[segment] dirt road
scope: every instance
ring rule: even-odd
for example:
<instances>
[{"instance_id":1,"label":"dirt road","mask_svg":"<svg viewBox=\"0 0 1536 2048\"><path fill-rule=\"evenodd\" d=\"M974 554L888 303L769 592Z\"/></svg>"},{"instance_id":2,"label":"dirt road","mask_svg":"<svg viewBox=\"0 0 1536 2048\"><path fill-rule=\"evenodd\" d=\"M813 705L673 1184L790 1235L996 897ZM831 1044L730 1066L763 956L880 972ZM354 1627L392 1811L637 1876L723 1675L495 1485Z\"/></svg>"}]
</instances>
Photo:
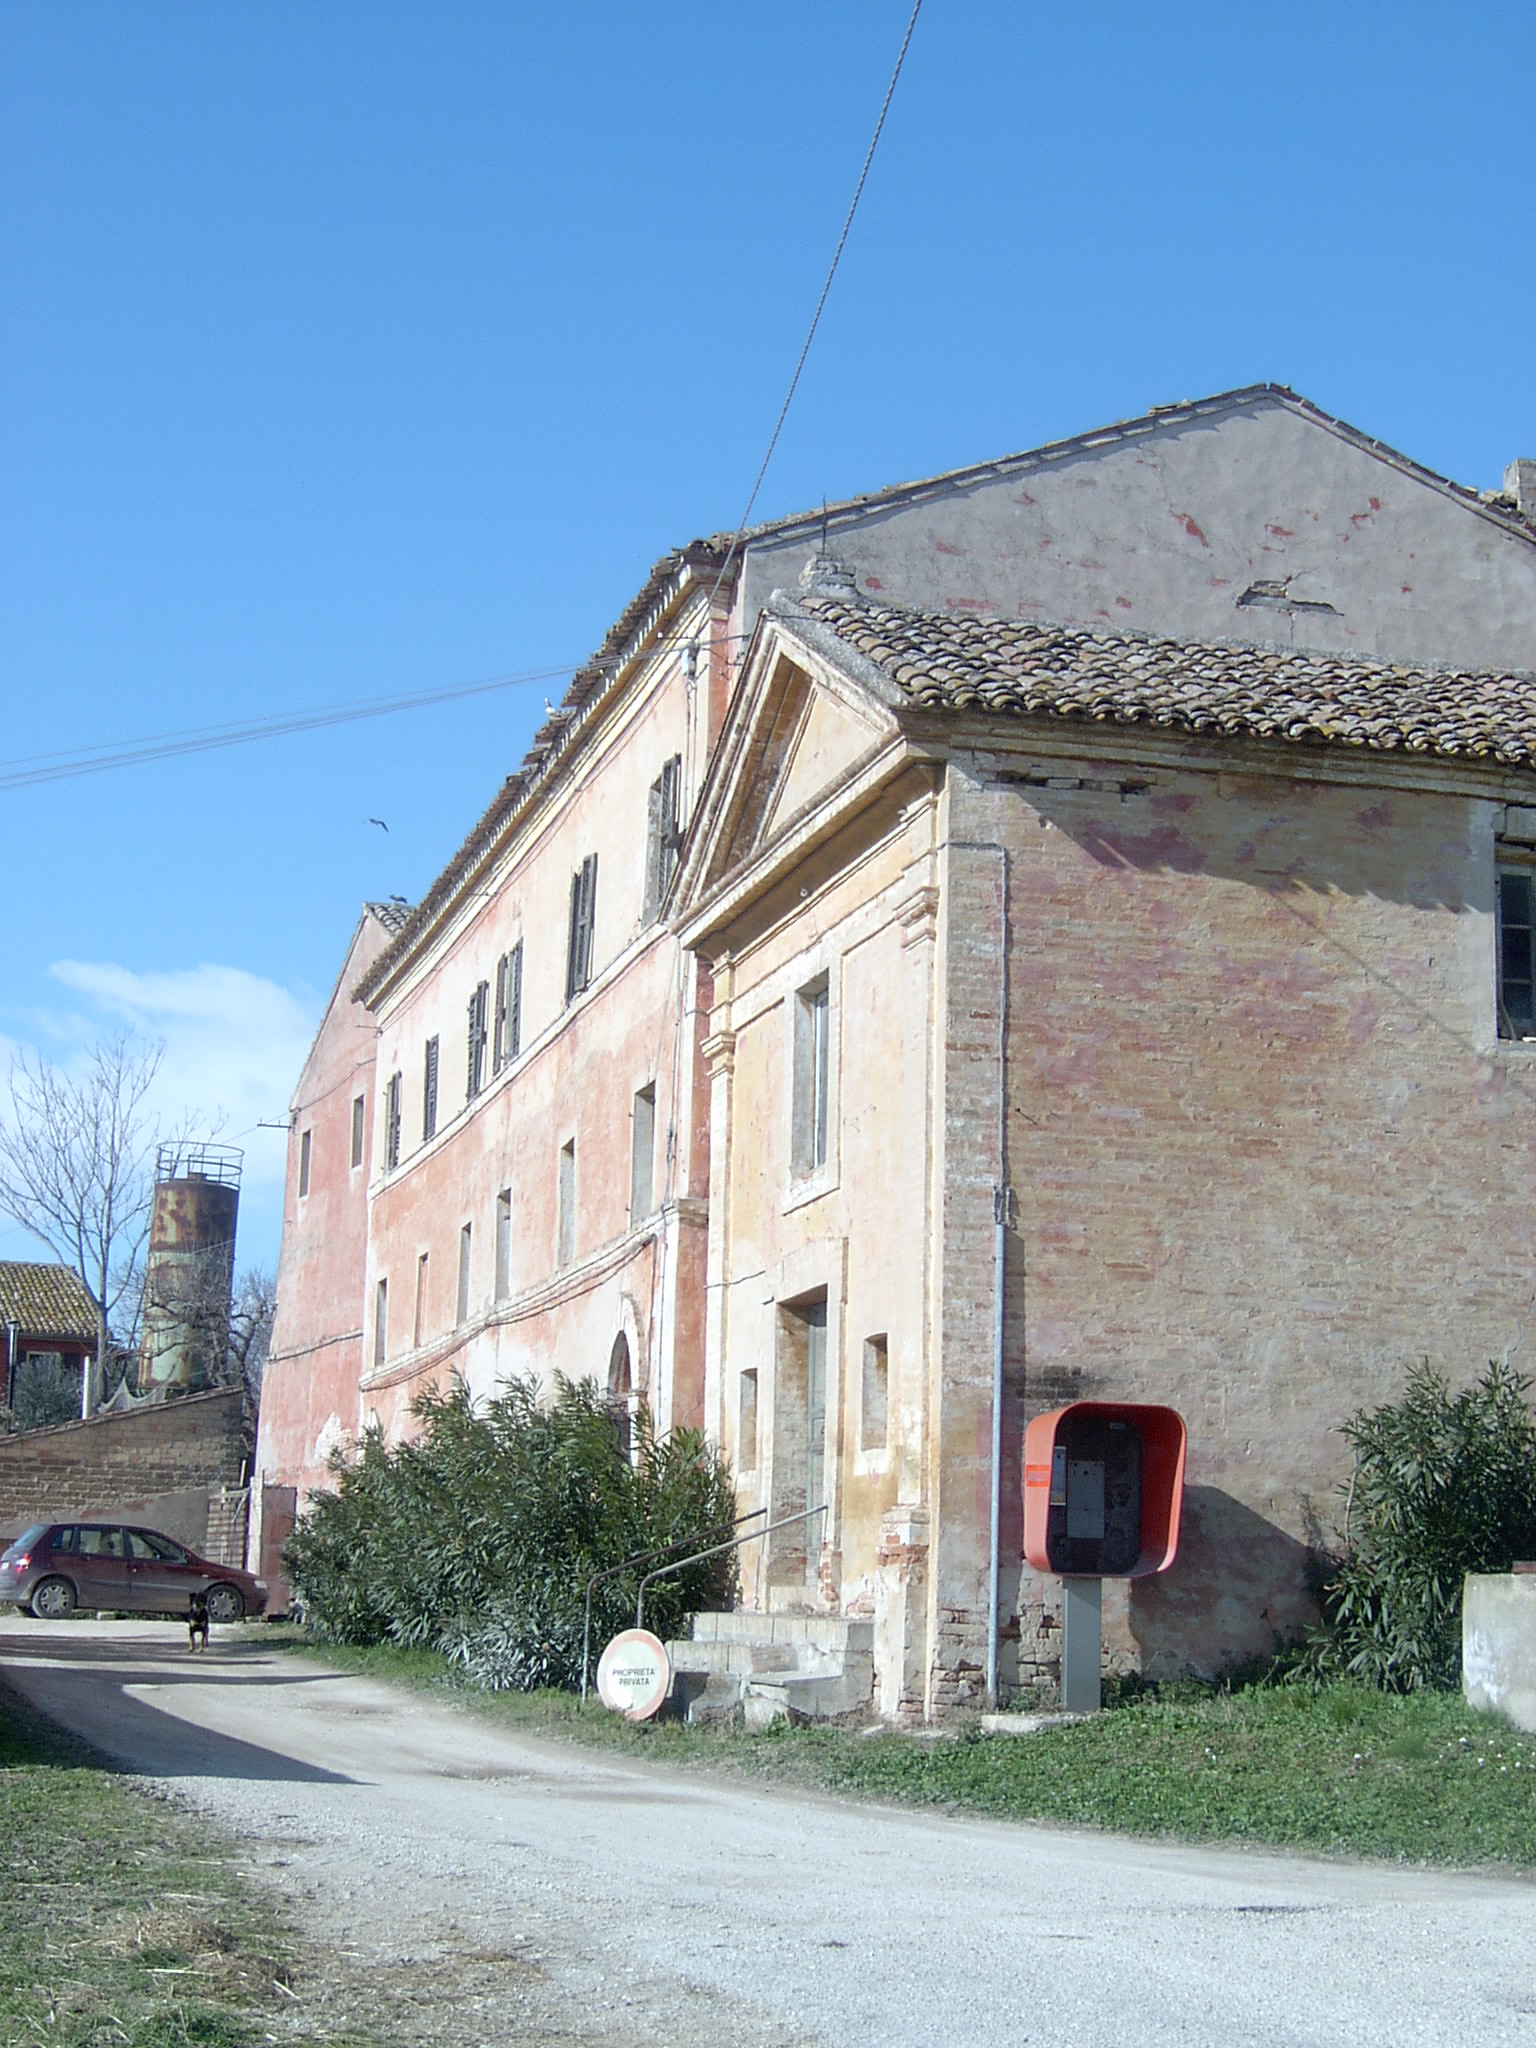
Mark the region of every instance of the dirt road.
<instances>
[{"instance_id":1,"label":"dirt road","mask_svg":"<svg viewBox=\"0 0 1536 2048\"><path fill-rule=\"evenodd\" d=\"M865 1806L648 1766L501 1732L468 1715L262 1647L259 1630L223 1632L208 1660L188 1660L181 1629L154 1623L41 1624L10 1615L0 1623L0 1671L42 1709L147 1776L167 1782L248 1843L251 1868L282 1887L323 1951L340 1959L332 2016L369 2012L378 2038L418 2043L553 2044L863 2048L1111 2048L1236 2042L1248 2048L1345 2048L1345 2044L1536 2043L1536 1885L1236 1852L1220 1853Z\"/></svg>"}]
</instances>

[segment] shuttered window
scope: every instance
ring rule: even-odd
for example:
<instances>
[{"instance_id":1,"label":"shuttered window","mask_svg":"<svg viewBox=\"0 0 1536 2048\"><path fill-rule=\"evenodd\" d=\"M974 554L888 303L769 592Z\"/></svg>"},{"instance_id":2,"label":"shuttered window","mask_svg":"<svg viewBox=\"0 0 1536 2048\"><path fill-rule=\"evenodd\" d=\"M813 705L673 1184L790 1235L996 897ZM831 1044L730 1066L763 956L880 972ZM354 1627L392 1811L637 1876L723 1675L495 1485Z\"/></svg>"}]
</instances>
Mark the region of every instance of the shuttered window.
<instances>
[{"instance_id":1,"label":"shuttered window","mask_svg":"<svg viewBox=\"0 0 1536 2048\"><path fill-rule=\"evenodd\" d=\"M659 915L678 864L682 836L680 826L682 771L681 755L673 755L649 790L644 912L647 921Z\"/></svg>"},{"instance_id":2,"label":"shuttered window","mask_svg":"<svg viewBox=\"0 0 1536 2048\"><path fill-rule=\"evenodd\" d=\"M489 983L481 982L477 986L468 1004L466 1100L472 1100L481 1090L484 1078L489 1002Z\"/></svg>"},{"instance_id":3,"label":"shuttered window","mask_svg":"<svg viewBox=\"0 0 1536 2048\"><path fill-rule=\"evenodd\" d=\"M435 1136L438 1102L439 1037L435 1035L426 1041L424 1060L422 1128L423 1142Z\"/></svg>"},{"instance_id":4,"label":"shuttered window","mask_svg":"<svg viewBox=\"0 0 1536 2048\"><path fill-rule=\"evenodd\" d=\"M401 1074L397 1071L389 1078L385 1093L384 1165L386 1171L393 1171L399 1164L401 1135Z\"/></svg>"},{"instance_id":5,"label":"shuttered window","mask_svg":"<svg viewBox=\"0 0 1536 2048\"><path fill-rule=\"evenodd\" d=\"M566 1000L570 1001L590 984L592 968L597 866L596 853L585 858L580 869L573 874L571 884Z\"/></svg>"},{"instance_id":6,"label":"shuttered window","mask_svg":"<svg viewBox=\"0 0 1536 2048\"><path fill-rule=\"evenodd\" d=\"M521 940L498 960L492 1054L492 1072L497 1072L517 1058L520 1048L522 968L522 945Z\"/></svg>"}]
</instances>

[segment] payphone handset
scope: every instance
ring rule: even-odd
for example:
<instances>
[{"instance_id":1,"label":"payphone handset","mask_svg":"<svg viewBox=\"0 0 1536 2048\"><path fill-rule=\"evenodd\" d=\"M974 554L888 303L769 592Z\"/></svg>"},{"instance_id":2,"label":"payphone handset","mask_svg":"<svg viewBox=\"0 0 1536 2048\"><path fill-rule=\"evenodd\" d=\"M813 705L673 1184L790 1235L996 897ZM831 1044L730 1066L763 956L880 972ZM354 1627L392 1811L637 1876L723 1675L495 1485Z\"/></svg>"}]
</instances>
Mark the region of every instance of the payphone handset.
<instances>
[{"instance_id":1,"label":"payphone handset","mask_svg":"<svg viewBox=\"0 0 1536 2048\"><path fill-rule=\"evenodd\" d=\"M1034 1567L1065 1577L1138 1577L1167 1569L1176 1556L1185 1456L1185 1432L1182 1420L1173 1409L1137 1404L1078 1402L1036 1418L1027 1427L1025 1453L1025 1556Z\"/></svg>"}]
</instances>

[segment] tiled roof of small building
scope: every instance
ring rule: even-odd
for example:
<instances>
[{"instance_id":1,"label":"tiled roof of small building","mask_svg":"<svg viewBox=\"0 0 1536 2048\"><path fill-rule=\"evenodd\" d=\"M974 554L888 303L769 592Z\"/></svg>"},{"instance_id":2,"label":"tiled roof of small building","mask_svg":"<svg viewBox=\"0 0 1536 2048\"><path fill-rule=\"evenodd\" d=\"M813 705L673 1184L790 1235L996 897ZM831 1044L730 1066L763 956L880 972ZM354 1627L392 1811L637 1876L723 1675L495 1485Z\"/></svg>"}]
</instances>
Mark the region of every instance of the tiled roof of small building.
<instances>
[{"instance_id":1,"label":"tiled roof of small building","mask_svg":"<svg viewBox=\"0 0 1536 2048\"><path fill-rule=\"evenodd\" d=\"M97 1333L96 1312L76 1272L60 1264L0 1261L0 1326L15 1322L24 1336L61 1338L94 1343Z\"/></svg>"},{"instance_id":2,"label":"tiled roof of small building","mask_svg":"<svg viewBox=\"0 0 1536 2048\"><path fill-rule=\"evenodd\" d=\"M1469 759L1528 769L1536 766L1536 678L1526 674L1413 669L1328 653L1289 651L1257 645L1211 645L1099 632L1033 622L889 608L822 594L800 599L800 607L872 663L916 706L935 710L1014 714L1153 727L1192 734L1321 743Z\"/></svg>"}]
</instances>

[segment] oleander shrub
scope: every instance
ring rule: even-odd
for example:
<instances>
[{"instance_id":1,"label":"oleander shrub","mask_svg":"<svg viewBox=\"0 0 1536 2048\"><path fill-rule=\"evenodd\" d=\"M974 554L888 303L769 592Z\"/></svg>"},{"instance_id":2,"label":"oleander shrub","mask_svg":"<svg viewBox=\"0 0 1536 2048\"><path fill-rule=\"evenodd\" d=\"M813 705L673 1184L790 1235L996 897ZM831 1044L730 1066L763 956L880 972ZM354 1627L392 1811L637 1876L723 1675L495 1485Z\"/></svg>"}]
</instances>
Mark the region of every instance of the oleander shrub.
<instances>
[{"instance_id":1,"label":"oleander shrub","mask_svg":"<svg viewBox=\"0 0 1536 2048\"><path fill-rule=\"evenodd\" d=\"M413 1410L418 1432L391 1449L372 1431L353 1454L332 1459L333 1488L313 1495L285 1550L288 1569L309 1630L321 1640L355 1645L387 1641L439 1649L474 1682L499 1690L579 1685L585 1595L591 1575L653 1550L680 1557L729 1535L736 1507L730 1467L696 1430L657 1433L643 1406L632 1422L633 1455L601 1390L561 1378L551 1404L541 1405L533 1382L514 1381L492 1400L476 1404L461 1381L419 1397ZM680 1633L690 1613L730 1603L736 1582L733 1553L689 1565L647 1590L646 1623L664 1636ZM593 1595L594 1648L633 1621L639 1568L608 1579Z\"/></svg>"},{"instance_id":2,"label":"oleander shrub","mask_svg":"<svg viewBox=\"0 0 1536 2048\"><path fill-rule=\"evenodd\" d=\"M1321 1623L1300 1666L1311 1677L1362 1679L1395 1693L1460 1684L1462 1586L1466 1572L1505 1572L1516 1559L1536 1557L1536 1438L1527 1379L1495 1361L1476 1382L1455 1395L1427 1360L1411 1372L1401 1400L1353 1415L1344 1427L1356 1461L1346 1496L1341 1551L1324 1565L1320 1586Z\"/></svg>"}]
</instances>

